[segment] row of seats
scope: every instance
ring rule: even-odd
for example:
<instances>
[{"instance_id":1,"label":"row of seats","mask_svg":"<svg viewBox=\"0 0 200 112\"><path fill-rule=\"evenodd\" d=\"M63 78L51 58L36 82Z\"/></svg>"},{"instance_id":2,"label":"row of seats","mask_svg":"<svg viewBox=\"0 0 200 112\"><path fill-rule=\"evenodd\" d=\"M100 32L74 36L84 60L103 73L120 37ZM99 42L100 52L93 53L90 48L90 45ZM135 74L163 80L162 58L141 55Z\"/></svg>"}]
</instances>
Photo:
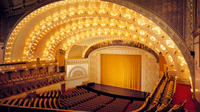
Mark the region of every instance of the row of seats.
<instances>
[{"instance_id":1,"label":"row of seats","mask_svg":"<svg viewBox=\"0 0 200 112\"><path fill-rule=\"evenodd\" d=\"M97 97L97 94L92 92L88 92L90 93L87 93L80 95L72 97L62 100L60 100L60 104L63 105L64 108L67 109L68 109L83 102L87 101L93 98Z\"/></svg>"},{"instance_id":2,"label":"row of seats","mask_svg":"<svg viewBox=\"0 0 200 112\"><path fill-rule=\"evenodd\" d=\"M24 98L20 98L5 100L1 100L1 104L2 104L13 107L18 107L17 109L21 108L21 109L25 108L40 109L44 108L45 109L58 109L60 110L57 111L62 111L59 109L63 109L74 110L79 110L84 111L82 110L89 111L94 111L98 110L100 112L107 110L111 112L116 110L118 108L117 112L118 111L120 112L124 111L130 102L130 100L123 99L110 97L109 96L99 95L93 92L91 92L83 88L73 88L75 89L71 89L70 92L68 91L62 94L61 95L61 91L57 90L47 91L40 93L32 93L26 96L28 97ZM42 110L45 111L47 110Z\"/></svg>"},{"instance_id":3,"label":"row of seats","mask_svg":"<svg viewBox=\"0 0 200 112\"><path fill-rule=\"evenodd\" d=\"M98 111L97 109L97 112L124 112L125 111L127 107L130 102L130 100L118 98L117 98L110 103L106 105L102 108L101 107Z\"/></svg>"},{"instance_id":4,"label":"row of seats","mask_svg":"<svg viewBox=\"0 0 200 112\"><path fill-rule=\"evenodd\" d=\"M161 93L158 101L157 99L157 104L153 107L156 107L152 110L154 111L159 112L165 112L169 110L171 108L169 107L171 102L173 98L175 88L174 81L176 80L172 79L168 79L170 80L169 82L167 77L164 82L165 84L165 86L162 91L163 91L162 94Z\"/></svg>"},{"instance_id":5,"label":"row of seats","mask_svg":"<svg viewBox=\"0 0 200 112\"><path fill-rule=\"evenodd\" d=\"M1 102L0 103L6 105L13 106L30 107L48 108L55 109L59 109L61 108L59 102L58 102L60 94L61 96L61 91L59 90L50 90L52 91L47 91L39 93L35 93L35 92L29 94L24 98L19 98L11 99L1 100Z\"/></svg>"},{"instance_id":6,"label":"row of seats","mask_svg":"<svg viewBox=\"0 0 200 112\"><path fill-rule=\"evenodd\" d=\"M144 101L140 101L134 100L129 106L128 111L133 110L139 109L144 103Z\"/></svg>"},{"instance_id":7,"label":"row of seats","mask_svg":"<svg viewBox=\"0 0 200 112\"><path fill-rule=\"evenodd\" d=\"M89 111L106 112L121 112L125 111L127 107L131 101L126 99L117 98L101 95L97 95L97 94L93 92L89 92L89 91L83 88L73 88L75 89L70 89L66 92L60 96L60 103L62 107L62 108L71 110L84 111Z\"/></svg>"},{"instance_id":8,"label":"row of seats","mask_svg":"<svg viewBox=\"0 0 200 112\"><path fill-rule=\"evenodd\" d=\"M68 109L83 102L87 101L93 98L97 97L97 94L93 92L90 92L85 89L81 88L76 88L72 90L71 94L68 92L64 94L63 93L60 97L60 103L62 107L63 108Z\"/></svg>"},{"instance_id":9,"label":"row of seats","mask_svg":"<svg viewBox=\"0 0 200 112\"><path fill-rule=\"evenodd\" d=\"M86 111L97 111L102 112L106 111L111 112L115 111L117 112L121 112L126 110L126 108L130 102L130 100L125 99L115 98L107 96L101 95L97 95L97 94L93 92L89 92L89 91L83 88L74 88L69 90L64 94L60 96L60 103L62 106L62 108L71 110Z\"/></svg>"},{"instance_id":10,"label":"row of seats","mask_svg":"<svg viewBox=\"0 0 200 112\"><path fill-rule=\"evenodd\" d=\"M64 93L66 94L62 94L62 97L65 98L69 98L75 96L81 95L82 94L90 92L83 88L74 88L72 89L66 90L68 91Z\"/></svg>"},{"instance_id":11,"label":"row of seats","mask_svg":"<svg viewBox=\"0 0 200 112\"><path fill-rule=\"evenodd\" d=\"M43 67L39 68L31 69L26 69L25 71L25 69L13 71L8 71L4 73L5 72L0 72L0 85L5 85L13 83L15 83L26 80L30 80L44 77L54 75L55 72L56 74L56 68L54 68L53 72L49 72L48 69L48 67Z\"/></svg>"},{"instance_id":12,"label":"row of seats","mask_svg":"<svg viewBox=\"0 0 200 112\"><path fill-rule=\"evenodd\" d=\"M20 98L4 100L1 100L1 104L14 107L19 106L19 108L41 108L60 109L64 109L62 108L68 109L73 106L74 106L83 102L85 102L98 96L96 93L87 91L86 89L80 88L74 88L76 89L72 89L71 92L73 95L70 96L68 92L65 93L61 95L61 91L57 90L47 91L40 93L32 93L28 94L26 98Z\"/></svg>"},{"instance_id":13,"label":"row of seats","mask_svg":"<svg viewBox=\"0 0 200 112\"><path fill-rule=\"evenodd\" d=\"M33 107L48 108L53 108L57 109L61 107L59 106L58 102L58 99L56 98L17 98L19 99L6 100L0 103L13 106L18 106L29 107Z\"/></svg>"},{"instance_id":14,"label":"row of seats","mask_svg":"<svg viewBox=\"0 0 200 112\"><path fill-rule=\"evenodd\" d=\"M16 69L29 68L33 68L37 66L37 67L50 66L58 64L54 61L50 61L46 62L47 61L43 61L39 60L41 61L37 60L39 61L24 62L14 62L6 63L8 62L4 63L1 63L0 66L0 70L11 70Z\"/></svg>"},{"instance_id":15,"label":"row of seats","mask_svg":"<svg viewBox=\"0 0 200 112\"><path fill-rule=\"evenodd\" d=\"M149 105L146 110L147 112L156 111L157 107L157 105L158 105L161 98L163 94L165 88L168 81L167 77L163 82L158 88L158 89L153 97L152 97L150 101L151 101Z\"/></svg>"},{"instance_id":16,"label":"row of seats","mask_svg":"<svg viewBox=\"0 0 200 112\"><path fill-rule=\"evenodd\" d=\"M53 91L48 91L40 93L39 96L41 98L57 98L61 95L61 91L59 90L51 90Z\"/></svg>"},{"instance_id":17,"label":"row of seats","mask_svg":"<svg viewBox=\"0 0 200 112\"><path fill-rule=\"evenodd\" d=\"M152 101L150 101L155 95L156 91L158 91L158 89L163 82L164 79L166 78L165 75L162 75L161 79L160 79L156 85L151 93L146 99L142 106L141 107L136 109L137 110L133 110L131 111L137 112L141 112L145 111L148 107L150 102Z\"/></svg>"},{"instance_id":18,"label":"row of seats","mask_svg":"<svg viewBox=\"0 0 200 112\"><path fill-rule=\"evenodd\" d=\"M146 100L144 104L139 108L135 110L132 111L139 112L144 112L142 111L149 112L165 112L169 110L171 108L169 107L171 102L173 98L173 96L175 92L175 88L176 84L175 82L175 78L171 77L170 77L167 75L163 75L162 77L156 86L153 91L150 95Z\"/></svg>"},{"instance_id":19,"label":"row of seats","mask_svg":"<svg viewBox=\"0 0 200 112\"><path fill-rule=\"evenodd\" d=\"M68 109L73 110L88 111L93 111L91 112L96 111L106 105L110 103L111 101L112 103L113 97L106 96L102 95L98 96L89 100L79 104Z\"/></svg>"},{"instance_id":20,"label":"row of seats","mask_svg":"<svg viewBox=\"0 0 200 112\"><path fill-rule=\"evenodd\" d=\"M169 81L166 87L161 99L160 104L157 109L156 111L159 112L164 112L170 109L170 104L172 101L175 87L174 89L174 81Z\"/></svg>"},{"instance_id":21,"label":"row of seats","mask_svg":"<svg viewBox=\"0 0 200 112\"><path fill-rule=\"evenodd\" d=\"M3 98L8 97L12 95L18 94L24 92L35 89L42 87L47 86L51 84L57 83L61 81L64 81L65 80L64 75L56 74L55 75L41 78L31 80L23 81L13 84L5 85L0 86L1 91L0 92L0 98Z\"/></svg>"},{"instance_id":22,"label":"row of seats","mask_svg":"<svg viewBox=\"0 0 200 112\"><path fill-rule=\"evenodd\" d=\"M186 112L184 111L188 112L184 109L184 105L185 105L187 100L186 100L180 105L175 104L168 112Z\"/></svg>"}]
</instances>

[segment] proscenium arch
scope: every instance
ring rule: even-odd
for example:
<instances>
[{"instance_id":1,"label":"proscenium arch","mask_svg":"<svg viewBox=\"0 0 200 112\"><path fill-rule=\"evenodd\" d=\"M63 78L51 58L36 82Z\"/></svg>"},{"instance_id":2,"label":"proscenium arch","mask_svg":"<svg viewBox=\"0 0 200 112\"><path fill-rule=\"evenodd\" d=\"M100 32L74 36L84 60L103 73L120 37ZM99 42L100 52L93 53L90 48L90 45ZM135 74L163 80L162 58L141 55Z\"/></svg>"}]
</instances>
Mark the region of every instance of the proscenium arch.
<instances>
[{"instance_id":1,"label":"proscenium arch","mask_svg":"<svg viewBox=\"0 0 200 112\"><path fill-rule=\"evenodd\" d=\"M157 53L156 53L150 48L146 46L145 45L138 42L131 41L117 40L112 40L110 41L106 41L100 42L91 46L87 47L84 52L83 51L82 57L87 58L88 58L89 54L95 50L101 48L101 47L116 46L126 46L138 48L148 52L154 56L156 58L157 62L159 62L158 55Z\"/></svg>"},{"instance_id":2,"label":"proscenium arch","mask_svg":"<svg viewBox=\"0 0 200 112\"><path fill-rule=\"evenodd\" d=\"M123 30L117 29L113 29L114 33L110 33L109 35L101 34L101 35L99 38L98 35L95 39L95 37L89 34L94 33L94 31L88 31L80 33L83 35L87 35L89 36L84 36L86 40L84 41L88 41L93 40L95 44L95 42L96 42L108 40L121 40L134 41L142 43L145 45L149 46L150 48L154 49L155 53L156 51L158 55L159 52L164 52L163 50L159 48L158 50L155 46L158 45L158 48L160 44L158 42L152 41L152 43L148 41L151 41L151 38L147 38L145 39L138 35L139 36L134 36L130 38L129 34L126 36L127 33ZM165 57L167 59L168 65L173 65L172 63L173 63L177 64L179 62L175 62L178 60L175 60L173 61L172 57L175 58L177 58L172 56L166 54ZM104 31L104 29L97 29L98 32ZM168 70L173 70L174 67L167 66L171 69ZM71 41L73 40L69 40L65 43L64 41L64 45L68 43L70 41ZM79 44L79 42L76 42L73 38L74 43L77 44L75 43ZM69 57L67 56L69 51L67 51L66 54L66 58ZM74 36L77 37L81 37L81 35L77 34L80 36ZM168 59L168 57L169 56L172 58ZM70 50L71 47L67 48ZM91 45L94 43L89 44ZM171 61L170 59L172 59L172 62ZM174 65L176 66L178 66L178 65ZM94 34L97 35L99 34ZM78 40L77 38L76 40ZM52 49L51 51L53 51ZM150 44L152 45L149 45Z\"/></svg>"},{"instance_id":3,"label":"proscenium arch","mask_svg":"<svg viewBox=\"0 0 200 112\"><path fill-rule=\"evenodd\" d=\"M189 81L189 75L194 73L193 72L192 66L191 62L192 58L189 54L189 50L186 47L184 43L180 38L168 25L151 13L143 9L132 3L128 4L129 2L125 0L123 2L112 0L116 3L112 3L98 0L80 0L74 1L75 0L70 1L61 1L49 4L36 10L25 17L15 28L11 34L6 45L5 56L5 62L28 61L35 61L35 59L39 57L43 60L54 60L54 52L50 52L53 51L59 47L68 50L73 45L88 37L93 36L88 32L95 31L94 34L98 34L100 30L100 35L97 37L106 36L116 36L115 34L121 38L123 33L123 37L135 39L134 38L136 34L138 41L146 41L145 45L150 46L148 43L149 41L153 42L155 37L158 43L156 47L166 55L170 55L173 59L176 65L177 75L183 79ZM105 35L104 36L105 32L101 32L104 26L108 29L108 34L115 33L111 35ZM93 26L90 28L94 28L93 25L100 27L95 30L87 30L88 26ZM113 25L111 21L112 19L117 21L113 28L108 27ZM100 20L104 19L109 18L107 23ZM167 44L172 45L173 43L173 49L169 48ZM94 15L97 19L97 23L93 22L95 21ZM76 31L80 32L84 35L77 34ZM130 29L133 29L133 32L129 32ZM62 38L64 42L59 42ZM92 17L92 21L88 20ZM81 29L86 31L78 31ZM77 21L75 22L69 22L71 21ZM145 17L149 17L148 19ZM163 43L160 45L158 44ZM190 68L189 70L188 65ZM177 71L182 70L184 71Z\"/></svg>"},{"instance_id":4,"label":"proscenium arch","mask_svg":"<svg viewBox=\"0 0 200 112\"><path fill-rule=\"evenodd\" d=\"M159 52L163 52L164 51L160 49L160 50L155 47L156 45L160 45L156 42L152 42L152 43L148 42L149 40L144 40L143 42L142 38L143 39L142 37L138 37L136 36L131 38L128 36L129 37L123 36L123 33L120 33L120 30L117 30L115 29L117 33L118 34L122 34L121 36L117 35L118 36L114 35L100 35L103 37L92 37L92 39L89 35L90 38L82 41L83 42L77 42L74 44L86 43L83 41L86 41L90 43L89 45L85 50L82 55L83 58L85 53L86 52L88 47L89 49L90 47L96 45L94 44L99 44L99 43L108 41L119 40L130 42L134 42L133 41L144 45L148 47L153 50L156 54L159 54ZM173 71L171 70L176 69L177 66L180 66L176 64L180 62L177 62L177 60L173 60L173 58L177 58L175 57L165 54L164 56L167 62L168 68L169 71ZM66 53L66 59L68 59L68 55L72 47L73 46L71 46ZM85 32L86 34L90 34L89 32ZM169 59L168 55L169 56L171 57ZM151 45L148 44L150 43ZM67 40L66 42L68 42ZM148 43L146 43L147 41Z\"/></svg>"}]
</instances>

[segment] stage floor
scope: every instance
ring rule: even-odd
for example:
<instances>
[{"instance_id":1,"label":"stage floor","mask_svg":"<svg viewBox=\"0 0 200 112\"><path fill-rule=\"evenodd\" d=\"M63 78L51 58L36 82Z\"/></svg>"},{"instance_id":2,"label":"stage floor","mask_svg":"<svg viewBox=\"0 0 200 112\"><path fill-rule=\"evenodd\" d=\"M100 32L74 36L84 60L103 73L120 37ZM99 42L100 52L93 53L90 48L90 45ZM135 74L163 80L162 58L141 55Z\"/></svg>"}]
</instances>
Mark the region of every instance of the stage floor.
<instances>
[{"instance_id":1,"label":"stage floor","mask_svg":"<svg viewBox=\"0 0 200 112\"><path fill-rule=\"evenodd\" d=\"M102 94L109 95L109 96L122 98L135 100L139 100L144 101L146 98L150 93L140 91L136 90L134 90L123 88L111 86L107 85L99 84L94 83L96 84L89 84L85 87L88 89L91 91L92 91Z\"/></svg>"}]
</instances>

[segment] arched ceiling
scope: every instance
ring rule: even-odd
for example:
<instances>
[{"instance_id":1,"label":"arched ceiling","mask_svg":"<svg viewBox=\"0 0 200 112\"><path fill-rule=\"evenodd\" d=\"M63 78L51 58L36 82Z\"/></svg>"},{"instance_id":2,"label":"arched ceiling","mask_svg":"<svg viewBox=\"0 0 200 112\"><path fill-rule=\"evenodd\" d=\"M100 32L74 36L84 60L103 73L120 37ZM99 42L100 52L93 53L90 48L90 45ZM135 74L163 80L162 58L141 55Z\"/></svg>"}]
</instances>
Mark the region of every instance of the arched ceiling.
<instances>
[{"instance_id":1,"label":"arched ceiling","mask_svg":"<svg viewBox=\"0 0 200 112\"><path fill-rule=\"evenodd\" d=\"M175 42L173 40L181 40L175 35L171 36L171 34L162 30L159 25L156 24L151 20L145 17L141 14L137 12L126 7L109 2L97 0L68 0L64 1L61 1L49 4L36 10L28 15L22 20L20 21L11 34L7 42L5 53L5 62L30 61L35 61L39 56L41 60L55 60L55 54L58 49L62 49L66 50L66 58L68 57L68 53L72 46L83 41L87 41L97 39L96 42L104 40L112 40L117 38L119 40L129 40L139 42L147 46L152 49L156 52L162 52L168 61L168 66L170 71L175 71L177 76L185 80L189 81L190 77L190 71L187 63L189 60L188 58L186 63L186 61L183 55L186 51L178 49L185 45L181 41Z\"/></svg>"},{"instance_id":2,"label":"arched ceiling","mask_svg":"<svg viewBox=\"0 0 200 112\"><path fill-rule=\"evenodd\" d=\"M82 41L78 43L76 44L78 45L73 45L70 49L67 55L68 55L67 59L81 59L88 58L88 57L90 54L92 52L103 47L114 46L122 46L133 47L141 49L146 51L152 54L157 60L157 62L159 61L158 56L158 54L156 53L151 49L143 44L136 42L135 42L132 40L128 40L122 39L118 40L118 38L113 38L113 40L110 39L108 40L103 39L99 38L94 39L96 38L93 39ZM170 66L173 67L175 66ZM100 39L102 40L99 40Z\"/></svg>"}]
</instances>

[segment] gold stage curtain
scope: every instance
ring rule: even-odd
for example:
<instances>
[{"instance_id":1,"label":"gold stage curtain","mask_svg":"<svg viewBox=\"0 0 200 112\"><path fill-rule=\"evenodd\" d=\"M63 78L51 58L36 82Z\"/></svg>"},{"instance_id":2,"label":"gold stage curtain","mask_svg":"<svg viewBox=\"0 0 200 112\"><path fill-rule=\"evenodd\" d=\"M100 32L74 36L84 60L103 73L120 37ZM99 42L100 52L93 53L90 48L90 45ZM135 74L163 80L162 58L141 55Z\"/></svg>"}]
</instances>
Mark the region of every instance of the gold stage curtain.
<instances>
[{"instance_id":1,"label":"gold stage curtain","mask_svg":"<svg viewBox=\"0 0 200 112\"><path fill-rule=\"evenodd\" d=\"M141 90L141 56L139 55L126 55L108 54L102 54L101 57L101 83L107 85L115 86L125 88L137 90Z\"/></svg>"}]
</instances>

